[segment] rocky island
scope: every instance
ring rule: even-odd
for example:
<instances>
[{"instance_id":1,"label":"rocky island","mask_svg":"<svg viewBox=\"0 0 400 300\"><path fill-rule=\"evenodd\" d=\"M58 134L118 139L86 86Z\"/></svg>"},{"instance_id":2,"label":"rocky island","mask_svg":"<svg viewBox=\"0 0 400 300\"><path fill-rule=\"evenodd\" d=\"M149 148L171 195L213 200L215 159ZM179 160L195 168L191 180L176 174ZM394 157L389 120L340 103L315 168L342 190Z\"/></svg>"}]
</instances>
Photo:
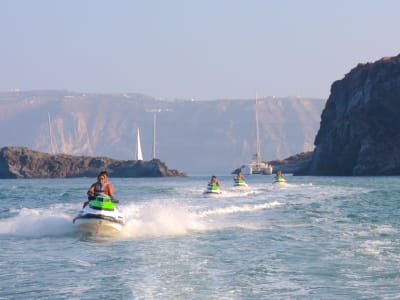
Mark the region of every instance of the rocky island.
<instances>
[{"instance_id":1,"label":"rocky island","mask_svg":"<svg viewBox=\"0 0 400 300\"><path fill-rule=\"evenodd\" d=\"M96 177L99 172L106 169L112 177L182 177L187 175L176 170L169 170L165 163L157 159L149 161L138 161L130 160L126 161L113 159L105 157L99 157L77 156L62 154L57 154L53 155L46 153L35 151L25 147L5 147L0 150L0 179L31 178L61 178L84 177Z\"/></svg>"}]
</instances>

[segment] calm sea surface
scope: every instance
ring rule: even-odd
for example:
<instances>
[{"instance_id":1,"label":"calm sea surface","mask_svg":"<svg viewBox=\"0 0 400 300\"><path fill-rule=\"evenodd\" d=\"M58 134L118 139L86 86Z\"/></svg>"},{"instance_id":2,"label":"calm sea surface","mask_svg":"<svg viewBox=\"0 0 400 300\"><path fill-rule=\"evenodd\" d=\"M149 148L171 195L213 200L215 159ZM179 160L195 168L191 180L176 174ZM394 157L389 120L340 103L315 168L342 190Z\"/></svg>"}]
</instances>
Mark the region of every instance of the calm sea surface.
<instances>
[{"instance_id":1,"label":"calm sea surface","mask_svg":"<svg viewBox=\"0 0 400 300\"><path fill-rule=\"evenodd\" d=\"M111 178L127 222L122 234L112 238L99 236L83 236L72 222L85 199L85 192L95 178L39 180L0 180L0 299L400 299L400 177L287 177L290 186L283 188L273 187L271 176L255 176L247 178L249 189L234 190L232 176L220 176L224 193L218 197L205 197L203 193L209 176L192 176L185 178L130 179Z\"/></svg>"}]
</instances>

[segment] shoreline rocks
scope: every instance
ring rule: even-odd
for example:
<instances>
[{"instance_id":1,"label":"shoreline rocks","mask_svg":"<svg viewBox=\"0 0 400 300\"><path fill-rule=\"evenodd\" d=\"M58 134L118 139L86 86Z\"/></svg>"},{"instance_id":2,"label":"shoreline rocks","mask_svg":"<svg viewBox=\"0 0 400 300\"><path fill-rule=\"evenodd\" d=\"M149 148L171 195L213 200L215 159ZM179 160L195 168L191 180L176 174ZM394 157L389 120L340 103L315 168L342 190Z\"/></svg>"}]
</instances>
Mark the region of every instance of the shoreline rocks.
<instances>
[{"instance_id":1,"label":"shoreline rocks","mask_svg":"<svg viewBox=\"0 0 400 300\"><path fill-rule=\"evenodd\" d=\"M25 147L4 147L0 149L0 179L33 178L61 178L84 177L96 177L100 171L107 170L112 177L130 178L143 177L183 177L188 176L184 173L173 169L168 169L165 163L158 159L154 159L150 161L136 161L130 160L126 161L113 159L105 157L99 157L77 156L62 154L51 154L35 151Z\"/></svg>"}]
</instances>

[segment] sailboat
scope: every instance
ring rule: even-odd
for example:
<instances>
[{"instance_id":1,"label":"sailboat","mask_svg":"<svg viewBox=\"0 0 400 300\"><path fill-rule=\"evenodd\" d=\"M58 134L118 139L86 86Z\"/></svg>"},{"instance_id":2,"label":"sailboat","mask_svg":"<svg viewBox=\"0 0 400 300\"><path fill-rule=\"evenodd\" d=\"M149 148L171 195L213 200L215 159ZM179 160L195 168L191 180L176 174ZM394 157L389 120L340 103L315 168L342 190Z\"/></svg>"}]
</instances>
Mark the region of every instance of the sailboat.
<instances>
[{"instance_id":1,"label":"sailboat","mask_svg":"<svg viewBox=\"0 0 400 300\"><path fill-rule=\"evenodd\" d=\"M137 142L136 157L135 157L137 161L143 161L143 156L142 152L140 136L140 131L138 127L137 132Z\"/></svg>"},{"instance_id":2,"label":"sailboat","mask_svg":"<svg viewBox=\"0 0 400 300\"><path fill-rule=\"evenodd\" d=\"M258 100L256 95L255 111L256 119L256 143L257 151L255 155L253 155L253 157L250 163L242 167L242 171L244 174L251 175L256 174L271 175L273 171L273 169L272 165L271 165L266 162L261 160L261 147L259 133L259 128L258 107Z\"/></svg>"}]
</instances>

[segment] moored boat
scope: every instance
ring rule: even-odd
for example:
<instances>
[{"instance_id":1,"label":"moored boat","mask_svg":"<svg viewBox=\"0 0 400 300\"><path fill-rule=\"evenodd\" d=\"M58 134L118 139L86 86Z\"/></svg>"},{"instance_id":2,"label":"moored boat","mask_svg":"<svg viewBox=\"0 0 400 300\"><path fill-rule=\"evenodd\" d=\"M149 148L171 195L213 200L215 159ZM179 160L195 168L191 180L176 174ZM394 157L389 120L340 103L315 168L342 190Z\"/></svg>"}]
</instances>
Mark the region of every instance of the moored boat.
<instances>
[{"instance_id":1,"label":"moored boat","mask_svg":"<svg viewBox=\"0 0 400 300\"><path fill-rule=\"evenodd\" d=\"M124 223L124 219L123 215L119 212L116 204L117 202L107 195L98 195L92 199L91 199L87 205L79 211L78 215L73 219L73 223L79 226L80 230L94 234L114 234L122 230Z\"/></svg>"},{"instance_id":2,"label":"moored boat","mask_svg":"<svg viewBox=\"0 0 400 300\"><path fill-rule=\"evenodd\" d=\"M261 154L261 148L259 128L258 105L258 100L256 95L255 111L256 125L256 153L248 164L245 165L241 168L244 174L249 175L259 174L266 175L271 175L273 171L273 166L267 162L266 161L262 161Z\"/></svg>"},{"instance_id":3,"label":"moored boat","mask_svg":"<svg viewBox=\"0 0 400 300\"><path fill-rule=\"evenodd\" d=\"M257 174L266 175L270 175L273 173L273 169L272 165L266 162L259 159L258 160L259 155L257 153L254 157L253 161L246 165L242 168L243 173L247 175L253 175Z\"/></svg>"}]
</instances>

